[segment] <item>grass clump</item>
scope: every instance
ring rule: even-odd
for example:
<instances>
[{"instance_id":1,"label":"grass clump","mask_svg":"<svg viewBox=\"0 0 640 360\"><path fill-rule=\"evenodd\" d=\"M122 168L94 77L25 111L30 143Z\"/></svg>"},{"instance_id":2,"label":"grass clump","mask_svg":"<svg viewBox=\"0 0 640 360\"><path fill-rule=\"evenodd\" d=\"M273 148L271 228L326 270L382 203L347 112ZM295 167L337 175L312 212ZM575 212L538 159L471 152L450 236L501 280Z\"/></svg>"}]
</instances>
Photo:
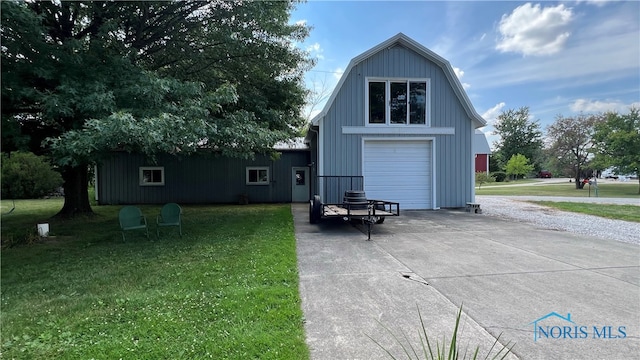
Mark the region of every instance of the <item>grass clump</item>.
<instances>
[{"instance_id":1,"label":"grass clump","mask_svg":"<svg viewBox=\"0 0 640 360\"><path fill-rule=\"evenodd\" d=\"M451 339L447 344L446 337L443 337L441 342L437 340L433 343L429 338L426 331L426 326L419 308L417 309L420 323L419 334L420 344L412 344L405 333L401 334L404 341L383 324L381 324L384 328L393 338L397 344L401 347L406 359L413 360L418 360L422 358L426 360L446 360L469 359L475 360L480 359L505 359L511 352L514 345L510 342L505 345L500 344L498 336L491 347L483 357L479 346L471 350L462 347L458 338L460 321L462 313L462 306L461 304L456 317L455 324ZM397 360L398 359L390 350L386 348L373 338L367 335L374 343L384 350L391 359Z\"/></svg>"},{"instance_id":2,"label":"grass clump","mask_svg":"<svg viewBox=\"0 0 640 360\"><path fill-rule=\"evenodd\" d=\"M144 235L127 234L127 242L122 241L117 218L118 206L102 206L93 208L97 215L90 218L51 222L53 237L43 239L37 244L5 248L2 253L2 336L1 349L3 358L61 359L156 358L177 359L211 358L218 359L307 359L309 355L305 342L298 286L293 221L289 205L251 205L247 206L184 206L183 237L167 231L158 239L149 242ZM47 210L40 199L30 211L27 203L17 204L15 213L3 217L2 236L23 232L24 228L57 213L59 203L51 202ZM141 206L144 214L152 220L159 212L161 206Z\"/></svg>"}]
</instances>

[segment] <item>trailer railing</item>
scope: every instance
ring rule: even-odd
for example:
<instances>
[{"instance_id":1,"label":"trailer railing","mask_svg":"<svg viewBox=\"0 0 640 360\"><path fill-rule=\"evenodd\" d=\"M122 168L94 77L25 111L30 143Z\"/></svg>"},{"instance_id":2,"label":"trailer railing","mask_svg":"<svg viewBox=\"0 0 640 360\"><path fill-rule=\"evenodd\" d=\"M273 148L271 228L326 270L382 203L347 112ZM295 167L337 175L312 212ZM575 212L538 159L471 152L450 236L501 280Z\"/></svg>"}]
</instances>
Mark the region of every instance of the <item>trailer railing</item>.
<instances>
[{"instance_id":1,"label":"trailer railing","mask_svg":"<svg viewBox=\"0 0 640 360\"><path fill-rule=\"evenodd\" d=\"M318 188L321 190L316 194L320 195L324 203L331 203L335 204L342 203L345 191L352 190L364 190L364 176L339 176L319 175L317 178Z\"/></svg>"}]
</instances>

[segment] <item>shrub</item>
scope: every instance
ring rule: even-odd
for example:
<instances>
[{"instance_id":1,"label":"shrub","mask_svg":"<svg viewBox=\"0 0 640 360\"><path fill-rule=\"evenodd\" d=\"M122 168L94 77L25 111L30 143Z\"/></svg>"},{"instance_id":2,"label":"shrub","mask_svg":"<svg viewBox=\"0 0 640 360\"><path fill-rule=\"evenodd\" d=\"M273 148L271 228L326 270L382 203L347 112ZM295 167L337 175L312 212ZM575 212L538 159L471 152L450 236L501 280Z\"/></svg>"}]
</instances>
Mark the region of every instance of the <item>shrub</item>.
<instances>
[{"instance_id":1,"label":"shrub","mask_svg":"<svg viewBox=\"0 0 640 360\"><path fill-rule=\"evenodd\" d=\"M508 175L504 172L500 171L496 171L491 174L492 177L494 177L496 182L504 182L507 176Z\"/></svg>"},{"instance_id":2,"label":"shrub","mask_svg":"<svg viewBox=\"0 0 640 360\"><path fill-rule=\"evenodd\" d=\"M524 178L525 175L529 173L534 170L534 165L530 164L528 158L521 154L514 154L507 163L505 169L508 175L513 175L514 179L518 179L518 176L522 176Z\"/></svg>"},{"instance_id":3,"label":"shrub","mask_svg":"<svg viewBox=\"0 0 640 360\"><path fill-rule=\"evenodd\" d=\"M5 199L18 199L39 198L52 192L63 184L63 180L60 174L52 168L51 164L45 158L29 152L14 152L9 155L3 153L2 158L1 171L2 177L1 196Z\"/></svg>"},{"instance_id":4,"label":"shrub","mask_svg":"<svg viewBox=\"0 0 640 360\"><path fill-rule=\"evenodd\" d=\"M479 188L481 188L482 184L495 182L495 178L493 176L489 175L485 172L476 172L475 177L475 181Z\"/></svg>"}]
</instances>

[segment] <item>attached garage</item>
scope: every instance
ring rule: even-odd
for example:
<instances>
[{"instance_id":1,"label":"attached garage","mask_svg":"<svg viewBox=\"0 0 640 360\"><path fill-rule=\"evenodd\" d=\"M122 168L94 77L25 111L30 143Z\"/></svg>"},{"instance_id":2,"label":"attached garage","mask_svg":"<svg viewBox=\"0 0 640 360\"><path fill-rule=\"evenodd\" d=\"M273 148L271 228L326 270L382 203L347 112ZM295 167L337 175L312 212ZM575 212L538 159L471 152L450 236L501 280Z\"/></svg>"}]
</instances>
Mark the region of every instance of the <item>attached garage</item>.
<instances>
[{"instance_id":1,"label":"attached garage","mask_svg":"<svg viewBox=\"0 0 640 360\"><path fill-rule=\"evenodd\" d=\"M433 177L432 172L432 141L422 140L364 140L363 163L364 189L368 199L378 199L399 202L402 209L433 209L432 192Z\"/></svg>"}]
</instances>

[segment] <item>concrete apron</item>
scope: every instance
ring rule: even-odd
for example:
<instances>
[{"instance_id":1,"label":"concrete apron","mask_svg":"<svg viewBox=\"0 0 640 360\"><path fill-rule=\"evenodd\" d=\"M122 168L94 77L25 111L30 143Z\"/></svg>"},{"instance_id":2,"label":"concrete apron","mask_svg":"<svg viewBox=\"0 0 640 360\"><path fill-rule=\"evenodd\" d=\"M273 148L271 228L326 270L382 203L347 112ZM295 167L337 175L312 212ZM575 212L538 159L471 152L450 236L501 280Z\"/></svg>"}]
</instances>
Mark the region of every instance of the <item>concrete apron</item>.
<instances>
[{"instance_id":1,"label":"concrete apron","mask_svg":"<svg viewBox=\"0 0 640 360\"><path fill-rule=\"evenodd\" d=\"M312 359L389 359L388 349L396 358L407 358L405 351L387 330L395 334L412 355L411 345L421 354L422 348L418 335L422 328L418 314L418 308L431 343L451 340L458 307L464 305L458 342L471 353L479 346L482 359L500 334L500 343L516 342L512 353L523 359L620 359L637 358L640 351L640 246L610 240L590 239L572 234L460 211L403 211L400 217L389 217L384 224L373 226L372 241L366 241L365 230L341 221L324 221L316 225L308 224L308 204L293 204L302 305L306 320L305 329Z\"/></svg>"}]
</instances>

